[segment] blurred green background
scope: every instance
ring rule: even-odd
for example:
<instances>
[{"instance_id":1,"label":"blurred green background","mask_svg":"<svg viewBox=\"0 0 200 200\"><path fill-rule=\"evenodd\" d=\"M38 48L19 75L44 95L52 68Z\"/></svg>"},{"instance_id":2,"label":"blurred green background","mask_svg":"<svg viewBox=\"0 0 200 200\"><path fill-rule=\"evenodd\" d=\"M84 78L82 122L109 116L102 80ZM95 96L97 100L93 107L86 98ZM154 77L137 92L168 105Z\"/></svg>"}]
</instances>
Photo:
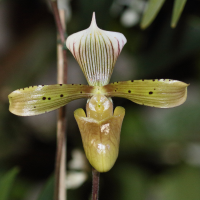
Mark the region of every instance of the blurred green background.
<instances>
[{"instance_id":1,"label":"blurred green background","mask_svg":"<svg viewBox=\"0 0 200 200\"><path fill-rule=\"evenodd\" d=\"M113 98L115 106L121 105L126 109L126 113L122 128L119 156L115 165L109 172L100 175L100 199L131 200L200 200L200 126L200 69L200 0L194 0L188 1L176 28L172 29L170 25L173 4L173 0L167 0L154 21L145 31L140 28L140 21L146 5L146 0L70 0L68 10L67 35L88 28L91 20L92 12L96 11L97 24L102 29L120 32L124 34L128 41L117 61L111 81L121 81L133 79L146 79L167 78L179 80L190 83L187 101L179 107L168 109L151 108L135 104L125 99ZM12 114L8 111L8 102L7 95L15 89L32 85L47 84L55 84L57 75L56 68L56 29L51 9L47 1L43 0L28 1L24 0L1 0L0 5L0 184L8 171L16 167L9 177L17 175L7 198L11 200L53 200L53 182L51 178L54 172L56 143L56 111L43 115L31 117L19 117ZM89 199L91 194L91 168L84 156L80 134L73 115L74 110L80 107L85 108L85 100L76 100L67 106L68 118L67 127L67 154L69 178L67 184L69 188L68 193L68 199L78 200ZM76 61L68 50L68 83L87 83ZM49 177L51 181L44 187Z\"/></svg>"}]
</instances>

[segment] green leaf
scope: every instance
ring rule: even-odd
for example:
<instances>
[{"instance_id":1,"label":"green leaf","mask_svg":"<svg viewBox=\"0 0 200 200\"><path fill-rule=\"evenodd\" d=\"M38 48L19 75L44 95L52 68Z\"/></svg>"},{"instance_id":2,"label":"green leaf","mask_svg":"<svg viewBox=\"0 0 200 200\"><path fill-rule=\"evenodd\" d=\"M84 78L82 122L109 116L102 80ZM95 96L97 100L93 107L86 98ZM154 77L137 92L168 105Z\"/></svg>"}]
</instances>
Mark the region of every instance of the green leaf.
<instances>
[{"instance_id":1,"label":"green leaf","mask_svg":"<svg viewBox=\"0 0 200 200\"><path fill-rule=\"evenodd\" d=\"M27 116L36 115L51 111L61 107L74 100L82 98L88 98L92 96L92 94L93 86L84 85L80 84L57 84L53 85L45 85L33 86L16 90L13 92L8 96L10 104L9 110L14 114L22 116Z\"/></svg>"},{"instance_id":2,"label":"green leaf","mask_svg":"<svg viewBox=\"0 0 200 200\"><path fill-rule=\"evenodd\" d=\"M18 168L14 168L8 172L2 177L0 179L0 199L3 200L8 200L9 196L12 186L17 174L18 174L19 170Z\"/></svg>"},{"instance_id":3,"label":"green leaf","mask_svg":"<svg viewBox=\"0 0 200 200\"><path fill-rule=\"evenodd\" d=\"M54 198L54 176L53 176L49 178L46 183L43 190L39 196L37 200L53 200Z\"/></svg>"},{"instance_id":4,"label":"green leaf","mask_svg":"<svg viewBox=\"0 0 200 200\"><path fill-rule=\"evenodd\" d=\"M148 6L144 14L143 15L141 23L141 28L145 29L146 28L151 24L157 15L160 10L162 6L165 1L166 0L150 0L148 4Z\"/></svg>"},{"instance_id":5,"label":"green leaf","mask_svg":"<svg viewBox=\"0 0 200 200\"><path fill-rule=\"evenodd\" d=\"M102 87L102 92L104 92L104 95L109 97L119 97L126 98L136 103L143 105L162 108L168 108L177 106L181 104L186 101L187 95L187 86L189 85L183 82L174 80L166 79L160 79L146 80L142 79L144 80L134 80L118 82L113 83Z\"/></svg>"},{"instance_id":6,"label":"green leaf","mask_svg":"<svg viewBox=\"0 0 200 200\"><path fill-rule=\"evenodd\" d=\"M187 0L175 0L174 3L172 18L171 25L173 28L175 27L180 17L185 5Z\"/></svg>"}]
</instances>

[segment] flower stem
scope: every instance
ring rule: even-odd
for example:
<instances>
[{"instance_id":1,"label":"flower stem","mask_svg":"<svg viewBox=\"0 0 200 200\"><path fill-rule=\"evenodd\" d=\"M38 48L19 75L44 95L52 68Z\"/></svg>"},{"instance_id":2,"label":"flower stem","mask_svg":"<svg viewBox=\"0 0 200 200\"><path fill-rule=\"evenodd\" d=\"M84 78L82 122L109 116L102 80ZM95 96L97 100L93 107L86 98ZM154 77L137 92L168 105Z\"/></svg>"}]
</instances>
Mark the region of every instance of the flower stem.
<instances>
[{"instance_id":1,"label":"flower stem","mask_svg":"<svg viewBox=\"0 0 200 200\"><path fill-rule=\"evenodd\" d=\"M65 34L61 20L57 4L57 0L52 1L52 0L51 1L51 3L53 11L56 24L60 37L62 43L64 44L65 42Z\"/></svg>"},{"instance_id":2,"label":"flower stem","mask_svg":"<svg viewBox=\"0 0 200 200\"><path fill-rule=\"evenodd\" d=\"M99 190L99 185L100 175L100 171L99 173L96 169L92 168L92 178L93 176L92 183L92 200L98 200Z\"/></svg>"},{"instance_id":3,"label":"flower stem","mask_svg":"<svg viewBox=\"0 0 200 200\"><path fill-rule=\"evenodd\" d=\"M66 200L65 178L66 176L66 138L65 134L66 130L66 112L65 107L63 107L58 110L57 127L57 147L55 177L55 200ZM67 82L67 59L66 54L67 52L63 48L65 41L65 11L63 10L58 10L57 3L57 1L51 1L52 8L53 10L54 16L58 31L58 41L60 40L61 40L61 44L58 42L57 47L57 69L58 73L57 80L58 84L66 84Z\"/></svg>"}]
</instances>

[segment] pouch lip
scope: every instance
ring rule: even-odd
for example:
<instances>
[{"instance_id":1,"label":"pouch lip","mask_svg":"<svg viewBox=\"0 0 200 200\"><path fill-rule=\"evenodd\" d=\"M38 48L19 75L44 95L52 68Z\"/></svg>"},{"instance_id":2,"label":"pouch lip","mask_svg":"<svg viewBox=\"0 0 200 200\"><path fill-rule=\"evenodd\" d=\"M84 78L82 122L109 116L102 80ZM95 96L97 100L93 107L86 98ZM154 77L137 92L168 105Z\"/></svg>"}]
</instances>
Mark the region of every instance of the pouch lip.
<instances>
[{"instance_id":1,"label":"pouch lip","mask_svg":"<svg viewBox=\"0 0 200 200\"><path fill-rule=\"evenodd\" d=\"M125 113L125 109L123 107L119 106L117 106L114 111L113 115L102 120L99 120L99 121L90 117L86 117L88 116L84 117L80 115L80 114L76 112L78 109L74 111L74 115L76 118L76 116L80 119L84 119L82 120L92 123L97 123L101 124L108 120L112 118L118 118L122 116L122 114L124 118ZM119 114L115 115L115 112L116 108L120 108L121 109L122 107L122 112ZM82 108L82 112L86 113L85 112Z\"/></svg>"}]
</instances>

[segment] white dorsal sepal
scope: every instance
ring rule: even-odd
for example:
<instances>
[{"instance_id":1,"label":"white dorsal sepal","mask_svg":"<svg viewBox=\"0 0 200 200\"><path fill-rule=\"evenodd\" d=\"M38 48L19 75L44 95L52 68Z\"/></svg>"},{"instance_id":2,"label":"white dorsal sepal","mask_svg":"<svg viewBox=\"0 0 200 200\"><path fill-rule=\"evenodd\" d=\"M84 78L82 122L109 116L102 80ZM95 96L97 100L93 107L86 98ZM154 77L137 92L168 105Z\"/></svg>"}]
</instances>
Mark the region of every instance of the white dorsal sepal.
<instances>
[{"instance_id":1,"label":"white dorsal sepal","mask_svg":"<svg viewBox=\"0 0 200 200\"><path fill-rule=\"evenodd\" d=\"M92 21L89 28L71 35L67 39L66 43L67 47L71 52L79 64L89 84L95 86L102 86L108 84L113 71L114 66L117 59L123 47L127 41L123 34L117 32L105 31L98 28L96 22L95 13L93 13Z\"/></svg>"}]
</instances>

